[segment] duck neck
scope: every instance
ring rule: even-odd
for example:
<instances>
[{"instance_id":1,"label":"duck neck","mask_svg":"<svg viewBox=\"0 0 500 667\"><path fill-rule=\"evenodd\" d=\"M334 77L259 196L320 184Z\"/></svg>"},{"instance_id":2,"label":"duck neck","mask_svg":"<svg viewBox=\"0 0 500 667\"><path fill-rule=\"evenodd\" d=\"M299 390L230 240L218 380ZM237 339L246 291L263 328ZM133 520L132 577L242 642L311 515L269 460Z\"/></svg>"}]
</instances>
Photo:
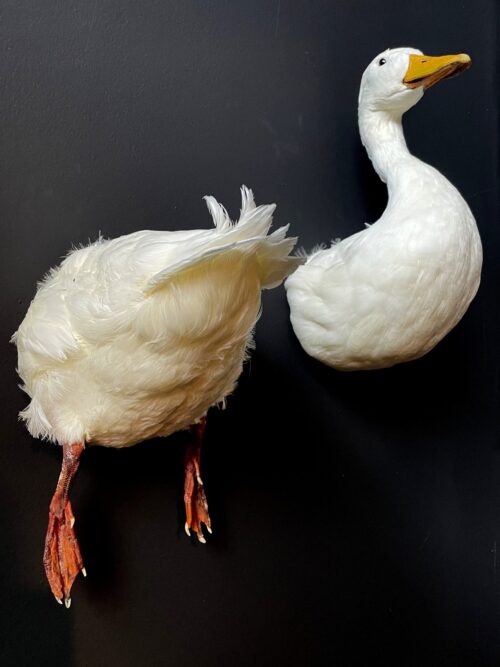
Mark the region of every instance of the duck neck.
<instances>
[{"instance_id":1,"label":"duck neck","mask_svg":"<svg viewBox=\"0 0 500 667\"><path fill-rule=\"evenodd\" d=\"M410 155L404 136L402 125L402 115L393 112L383 111L375 111L364 109L359 109L358 117L361 140L378 175L384 183L388 183L395 164L400 158Z\"/></svg>"}]
</instances>

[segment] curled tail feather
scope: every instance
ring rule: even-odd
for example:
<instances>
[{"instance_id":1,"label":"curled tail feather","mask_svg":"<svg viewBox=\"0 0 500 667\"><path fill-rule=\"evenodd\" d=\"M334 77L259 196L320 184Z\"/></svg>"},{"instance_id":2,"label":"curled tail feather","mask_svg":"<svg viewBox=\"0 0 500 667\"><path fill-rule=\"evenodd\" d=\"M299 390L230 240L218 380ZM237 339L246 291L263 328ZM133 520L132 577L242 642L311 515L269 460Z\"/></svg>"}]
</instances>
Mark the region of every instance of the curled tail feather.
<instances>
[{"instance_id":1,"label":"curled tail feather","mask_svg":"<svg viewBox=\"0 0 500 667\"><path fill-rule=\"evenodd\" d=\"M166 268L151 278L146 288L146 292L151 292L180 272L217 255L236 250L247 253L254 253L257 259L262 288L271 288L278 285L304 261L301 257L289 256L297 241L295 237L286 237L288 226L282 227L268 235L272 222L275 204L256 206L252 190L242 185L241 192L242 201L240 216L237 222L232 222L224 206L211 196L204 197L215 226L217 233L201 246L193 247L192 255Z\"/></svg>"}]
</instances>

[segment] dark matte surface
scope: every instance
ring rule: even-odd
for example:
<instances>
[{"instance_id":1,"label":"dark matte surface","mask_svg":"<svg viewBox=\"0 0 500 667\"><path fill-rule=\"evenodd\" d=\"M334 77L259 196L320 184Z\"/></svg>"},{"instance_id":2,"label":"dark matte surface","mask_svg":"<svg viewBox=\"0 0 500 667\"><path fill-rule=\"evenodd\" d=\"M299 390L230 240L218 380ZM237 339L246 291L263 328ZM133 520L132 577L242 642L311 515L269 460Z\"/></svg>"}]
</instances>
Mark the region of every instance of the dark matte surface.
<instances>
[{"instance_id":1,"label":"dark matte surface","mask_svg":"<svg viewBox=\"0 0 500 667\"><path fill-rule=\"evenodd\" d=\"M497 209L496 2L413 1L221 2L14 0L0 5L0 195L2 290L0 550L1 665L236 666L259 665L395 665L399 667L499 665L500 657L500 448L498 422L498 287L500 256ZM38 279L73 245L146 227L178 229L210 225L200 196L212 192L235 214L241 182L254 188L259 202L278 202L277 223L289 222L305 246L355 232L382 212L386 193L371 168L357 137L356 106L360 75L370 59L386 47L406 44L433 54L467 51L475 61L469 73L434 88L406 118L407 141L414 152L440 169L460 188L476 215L485 246L484 278L479 296L460 326L425 359L390 370L346 375L327 370L306 357L291 333L283 289L266 294L257 333L257 348L226 411L210 415L204 469L215 533L205 548L191 543L182 532L182 435L117 452L98 448L86 453L71 497L89 577L76 583L70 612L54 603L44 579L41 557L49 501L59 473L60 451L30 438L16 418L28 399L16 388L15 349L6 343L25 313Z\"/></svg>"}]
</instances>

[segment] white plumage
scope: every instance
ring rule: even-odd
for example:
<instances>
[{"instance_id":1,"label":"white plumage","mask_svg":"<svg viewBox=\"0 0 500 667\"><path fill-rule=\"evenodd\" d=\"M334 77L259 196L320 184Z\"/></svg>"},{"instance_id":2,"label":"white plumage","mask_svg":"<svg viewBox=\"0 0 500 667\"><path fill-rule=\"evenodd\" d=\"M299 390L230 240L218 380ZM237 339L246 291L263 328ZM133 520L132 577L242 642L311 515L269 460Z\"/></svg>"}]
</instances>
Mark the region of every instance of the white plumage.
<instances>
[{"instance_id":1,"label":"white plumage","mask_svg":"<svg viewBox=\"0 0 500 667\"><path fill-rule=\"evenodd\" d=\"M402 114L422 97L424 89L468 66L471 60L464 54L431 58L414 49L402 48L384 51L374 59L363 75L359 99L359 125L362 140L380 178L387 183L389 200L382 217L374 224L327 249L314 250L307 260L285 283L294 331L307 353L328 365L341 370L376 369L417 358L433 348L461 319L479 286L482 258L481 242L473 215L459 192L440 172L410 154L405 142L401 122Z\"/></svg>"},{"instance_id":2,"label":"white plumage","mask_svg":"<svg viewBox=\"0 0 500 667\"><path fill-rule=\"evenodd\" d=\"M194 441L186 448L184 498L187 534L193 529L200 542L205 542L202 525L212 532L207 501L200 473L200 454L207 411L233 391L242 368L261 307L261 290L279 285L303 260L289 256L297 239L286 237L288 227L283 227L268 235L275 205L255 206L252 191L242 186L242 207L239 221L233 224L222 206L212 197L205 198L216 229L171 232L142 231L112 240L102 240L73 252L43 280L14 338L18 348L18 370L31 401L21 415L32 435L61 443L63 454L61 472L50 506L43 561L48 581L57 602L71 606L70 589L79 572L86 573L74 529L75 520L68 494L81 455L88 443L121 448L155 436L164 436L192 426Z\"/></svg>"},{"instance_id":3,"label":"white plumage","mask_svg":"<svg viewBox=\"0 0 500 667\"><path fill-rule=\"evenodd\" d=\"M70 253L58 268L52 270L43 282L14 338L18 348L18 369L31 402L21 415L32 435L63 443L81 442L120 447L157 436L165 436L199 421L211 406L222 402L234 390L259 314L262 289L277 286L301 261L289 255L295 244L295 238L286 238L287 226L268 235L275 205L255 206L252 192L243 186L241 217L234 225L223 207L212 197L205 198L215 224L215 229L171 232L141 231L112 240L102 240Z\"/></svg>"}]
</instances>

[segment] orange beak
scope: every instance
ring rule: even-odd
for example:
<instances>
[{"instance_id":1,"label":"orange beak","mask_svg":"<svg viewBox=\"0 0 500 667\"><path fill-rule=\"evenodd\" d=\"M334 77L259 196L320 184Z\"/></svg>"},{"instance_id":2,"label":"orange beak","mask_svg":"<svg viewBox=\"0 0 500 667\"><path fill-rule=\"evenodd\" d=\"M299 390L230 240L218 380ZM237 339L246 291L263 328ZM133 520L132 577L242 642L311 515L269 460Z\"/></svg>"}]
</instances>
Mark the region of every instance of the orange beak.
<instances>
[{"instance_id":1,"label":"orange beak","mask_svg":"<svg viewBox=\"0 0 500 667\"><path fill-rule=\"evenodd\" d=\"M471 64L471 59L468 54L447 55L438 57L413 54L409 56L410 62L405 76L402 82L409 88L416 88L422 86L426 90L442 79L449 78L456 75L469 68Z\"/></svg>"}]
</instances>

